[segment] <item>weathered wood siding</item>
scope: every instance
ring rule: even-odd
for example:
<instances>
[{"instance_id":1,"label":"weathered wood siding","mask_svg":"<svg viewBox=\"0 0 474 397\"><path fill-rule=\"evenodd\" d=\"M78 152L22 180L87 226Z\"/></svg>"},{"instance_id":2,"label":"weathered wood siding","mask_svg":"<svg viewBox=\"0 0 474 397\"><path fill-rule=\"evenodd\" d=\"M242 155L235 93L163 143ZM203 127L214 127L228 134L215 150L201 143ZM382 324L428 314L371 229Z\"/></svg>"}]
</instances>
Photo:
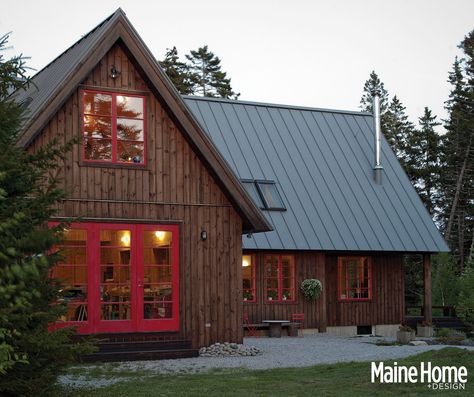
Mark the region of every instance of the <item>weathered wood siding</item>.
<instances>
[{"instance_id":1,"label":"weathered wood siding","mask_svg":"<svg viewBox=\"0 0 474 397\"><path fill-rule=\"evenodd\" d=\"M337 295L337 255L314 252L287 253L295 256L297 298L295 302L265 302L265 279L263 257L270 253L260 252L245 252L256 256L256 302L243 302L243 311L248 313L250 322L260 324L262 320L273 319L290 319L292 313L305 313L305 328L317 328L324 333L326 326L368 325L385 324L400 324L404 318L404 273L402 255L381 254L372 256L372 290L373 298L369 301L339 301ZM308 278L317 278L323 283L323 291L321 296L318 300L310 302L304 299L299 289L301 282ZM344 252L344 256L357 254Z\"/></svg>"},{"instance_id":2,"label":"weathered wood siding","mask_svg":"<svg viewBox=\"0 0 474 397\"><path fill-rule=\"evenodd\" d=\"M84 87L100 89L105 88L146 94L147 112L147 165L143 168L131 166L95 166L81 162L81 145L77 144L66 156L62 170L63 186L68 198L59 209L59 216L91 218L106 220L177 222L181 225L180 302L181 336L192 340L194 347L207 345L217 341L242 341L241 319L242 315L241 288L242 220L179 130L161 103L152 93L132 61L127 56L120 46L116 44L94 69L83 83ZM47 126L31 145L33 151L56 138L61 144L81 135L81 104L79 87L51 120ZM112 64L122 73L115 81L109 75ZM200 241L200 230L208 231L208 241Z\"/></svg>"},{"instance_id":3,"label":"weathered wood siding","mask_svg":"<svg viewBox=\"0 0 474 397\"><path fill-rule=\"evenodd\" d=\"M257 253L248 252L248 254L254 254L256 258L256 302L243 302L243 311L249 314L250 323L260 323L264 320L270 320L274 319L283 320L290 320L291 314L298 313L305 313L305 328L325 328L324 314L325 310L325 297L323 293L319 300L312 301L308 301L304 299L299 287L303 280L309 278L315 278L320 280L323 284L323 292L325 288L324 276L325 268L325 258L324 253L311 252L307 253L287 253L295 257L296 286L296 298L295 302L265 302L265 285L264 258L268 253L261 252Z\"/></svg>"},{"instance_id":4,"label":"weathered wood siding","mask_svg":"<svg viewBox=\"0 0 474 397\"><path fill-rule=\"evenodd\" d=\"M330 255L326 256L326 279L328 287L327 294L327 316L328 326L366 325L387 324L400 324L404 318L404 272L402 255L396 254L380 254L372 256L372 299L368 301L338 301L337 292L337 255Z\"/></svg>"}]
</instances>

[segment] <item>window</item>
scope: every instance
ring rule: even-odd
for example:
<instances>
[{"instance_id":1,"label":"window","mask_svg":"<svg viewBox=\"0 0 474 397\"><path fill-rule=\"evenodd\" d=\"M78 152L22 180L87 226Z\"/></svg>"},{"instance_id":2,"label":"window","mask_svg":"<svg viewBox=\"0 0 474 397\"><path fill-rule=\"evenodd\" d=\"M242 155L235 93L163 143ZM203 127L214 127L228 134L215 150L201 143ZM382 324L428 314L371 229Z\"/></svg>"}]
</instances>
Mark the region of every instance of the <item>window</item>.
<instances>
[{"instance_id":1,"label":"window","mask_svg":"<svg viewBox=\"0 0 474 397\"><path fill-rule=\"evenodd\" d=\"M263 209L264 205L256 186L255 181L251 180L242 180L242 183L247 192L251 197L256 205L258 207Z\"/></svg>"},{"instance_id":2,"label":"window","mask_svg":"<svg viewBox=\"0 0 474 397\"><path fill-rule=\"evenodd\" d=\"M51 277L61 282L63 289L60 300L66 307L66 313L56 324L57 328L72 325L78 326L78 333L136 332L157 331L179 331L179 226L175 225L92 223L72 223L64 233L61 245L57 247L62 258L51 270Z\"/></svg>"},{"instance_id":3,"label":"window","mask_svg":"<svg viewBox=\"0 0 474 397\"><path fill-rule=\"evenodd\" d=\"M295 265L293 256L285 255L267 255L264 260L265 268L265 284L266 302L276 302L295 301Z\"/></svg>"},{"instance_id":4,"label":"window","mask_svg":"<svg viewBox=\"0 0 474 397\"><path fill-rule=\"evenodd\" d=\"M368 300L372 298L372 283L371 264L368 257L340 257L338 261L339 298L341 300Z\"/></svg>"},{"instance_id":5,"label":"window","mask_svg":"<svg viewBox=\"0 0 474 397\"><path fill-rule=\"evenodd\" d=\"M249 194L252 198L255 204L260 208L264 210L282 211L286 211L286 208L277 188L275 181L264 180L266 181L242 180L241 182Z\"/></svg>"},{"instance_id":6,"label":"window","mask_svg":"<svg viewBox=\"0 0 474 397\"><path fill-rule=\"evenodd\" d=\"M89 91L84 91L82 95L83 103L83 161L123 164L145 164L145 97L135 95Z\"/></svg>"},{"instance_id":7,"label":"window","mask_svg":"<svg viewBox=\"0 0 474 397\"><path fill-rule=\"evenodd\" d=\"M285 206L277 189L275 182L271 181L256 181L256 184L263 202L265 206L265 209L270 210L286 210Z\"/></svg>"},{"instance_id":8,"label":"window","mask_svg":"<svg viewBox=\"0 0 474 397\"><path fill-rule=\"evenodd\" d=\"M250 302L255 302L256 298L255 291L255 263L254 256L250 255L242 255L242 270L243 292L243 301Z\"/></svg>"}]
</instances>

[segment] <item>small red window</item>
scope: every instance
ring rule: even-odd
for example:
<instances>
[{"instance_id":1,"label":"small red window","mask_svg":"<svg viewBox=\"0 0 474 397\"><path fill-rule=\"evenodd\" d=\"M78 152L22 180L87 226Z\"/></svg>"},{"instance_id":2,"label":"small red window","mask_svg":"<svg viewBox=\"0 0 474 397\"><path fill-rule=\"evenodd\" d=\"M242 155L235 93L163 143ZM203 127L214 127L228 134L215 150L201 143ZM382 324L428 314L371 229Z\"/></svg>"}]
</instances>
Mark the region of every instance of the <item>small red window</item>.
<instances>
[{"instance_id":1,"label":"small red window","mask_svg":"<svg viewBox=\"0 0 474 397\"><path fill-rule=\"evenodd\" d=\"M243 292L243 301L248 302L255 302L256 298L255 283L255 263L254 256L250 255L242 255L242 270Z\"/></svg>"},{"instance_id":2,"label":"small red window","mask_svg":"<svg viewBox=\"0 0 474 397\"><path fill-rule=\"evenodd\" d=\"M267 255L264 260L265 266L265 284L266 302L278 302L295 301L295 264L293 256L285 255Z\"/></svg>"},{"instance_id":3,"label":"small red window","mask_svg":"<svg viewBox=\"0 0 474 397\"><path fill-rule=\"evenodd\" d=\"M126 94L90 91L83 91L82 95L83 105L83 161L125 164L145 164L146 158L145 135L145 97L141 96Z\"/></svg>"},{"instance_id":4,"label":"small red window","mask_svg":"<svg viewBox=\"0 0 474 397\"><path fill-rule=\"evenodd\" d=\"M338 261L338 277L339 283L338 294L340 300L370 300L372 297L372 281L371 264L368 257L340 257Z\"/></svg>"}]
</instances>

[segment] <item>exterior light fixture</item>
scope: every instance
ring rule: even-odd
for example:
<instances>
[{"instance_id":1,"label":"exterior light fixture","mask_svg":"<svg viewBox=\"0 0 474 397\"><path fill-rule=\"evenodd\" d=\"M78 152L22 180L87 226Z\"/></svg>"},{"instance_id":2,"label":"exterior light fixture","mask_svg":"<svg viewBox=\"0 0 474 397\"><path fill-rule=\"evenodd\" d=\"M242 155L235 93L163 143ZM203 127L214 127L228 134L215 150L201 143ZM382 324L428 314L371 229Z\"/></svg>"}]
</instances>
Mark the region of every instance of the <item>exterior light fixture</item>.
<instances>
[{"instance_id":1,"label":"exterior light fixture","mask_svg":"<svg viewBox=\"0 0 474 397\"><path fill-rule=\"evenodd\" d=\"M203 230L202 230L200 234L200 238L202 241L206 241L208 236L207 233L207 231Z\"/></svg>"},{"instance_id":2,"label":"exterior light fixture","mask_svg":"<svg viewBox=\"0 0 474 397\"><path fill-rule=\"evenodd\" d=\"M120 74L121 73L115 66L114 64L111 68L110 72L110 76L112 79L116 79Z\"/></svg>"},{"instance_id":3,"label":"exterior light fixture","mask_svg":"<svg viewBox=\"0 0 474 397\"><path fill-rule=\"evenodd\" d=\"M242 262L242 267L249 267L250 265L248 258L249 257L244 256Z\"/></svg>"}]
</instances>

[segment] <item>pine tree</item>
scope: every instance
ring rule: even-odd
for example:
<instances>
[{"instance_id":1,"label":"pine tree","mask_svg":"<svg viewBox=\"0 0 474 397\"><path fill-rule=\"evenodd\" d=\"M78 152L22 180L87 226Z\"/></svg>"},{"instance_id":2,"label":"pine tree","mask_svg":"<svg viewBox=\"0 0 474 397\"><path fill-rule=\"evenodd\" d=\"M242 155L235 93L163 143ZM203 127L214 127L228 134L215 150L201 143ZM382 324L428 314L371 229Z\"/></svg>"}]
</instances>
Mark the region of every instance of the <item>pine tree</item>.
<instances>
[{"instance_id":1,"label":"pine tree","mask_svg":"<svg viewBox=\"0 0 474 397\"><path fill-rule=\"evenodd\" d=\"M188 65L185 63L179 60L178 52L175 46L170 49L168 48L166 52L165 57L160 63L161 66L175 86L178 91L183 95L188 95L193 94L194 90L194 86L192 81Z\"/></svg>"},{"instance_id":2,"label":"pine tree","mask_svg":"<svg viewBox=\"0 0 474 397\"><path fill-rule=\"evenodd\" d=\"M385 88L383 83L375 72L373 70L370 74L369 79L365 83L363 89L363 95L360 102L360 107L362 111L372 113L373 111L373 97L372 93L375 91L378 91L380 96L380 109L381 117L385 114L388 108L389 102L389 96L387 91Z\"/></svg>"},{"instance_id":3,"label":"pine tree","mask_svg":"<svg viewBox=\"0 0 474 397\"><path fill-rule=\"evenodd\" d=\"M236 94L232 89L231 84L231 79L227 77L227 74L221 70L221 60L210 51L208 50L208 46L206 45L194 51L191 51L186 57L189 62L189 69L191 73L191 79L194 84L194 88L193 93L207 97L216 97L237 99L240 94Z\"/></svg>"},{"instance_id":4,"label":"pine tree","mask_svg":"<svg viewBox=\"0 0 474 397\"><path fill-rule=\"evenodd\" d=\"M24 87L28 82L25 76L26 68L21 55L5 61L1 54L9 36L4 36L0 39L0 396L45 396L54 384L56 377L66 364L71 362L80 350L70 344L71 330L64 329L48 333L49 323L54 322L63 311L62 306L50 304L59 297L59 286L48 277L49 270L58 259L58 254L51 251L52 246L60 240L59 230L47 228L47 222L54 213L54 208L62 197L62 192L58 187L58 172L64 152L70 147L59 148L53 144L30 155L16 145L24 109L7 95L10 91Z\"/></svg>"},{"instance_id":5,"label":"pine tree","mask_svg":"<svg viewBox=\"0 0 474 397\"><path fill-rule=\"evenodd\" d=\"M425 107L423 116L419 117L419 124L420 128L416 130L412 128L411 133L407 135L405 147L405 164L407 172L410 177L412 182L430 214L434 217L434 213L436 208L439 186L439 176L441 169L439 155L439 145L440 137L436 131L436 127L441 125L432 114L431 110Z\"/></svg>"}]
</instances>

